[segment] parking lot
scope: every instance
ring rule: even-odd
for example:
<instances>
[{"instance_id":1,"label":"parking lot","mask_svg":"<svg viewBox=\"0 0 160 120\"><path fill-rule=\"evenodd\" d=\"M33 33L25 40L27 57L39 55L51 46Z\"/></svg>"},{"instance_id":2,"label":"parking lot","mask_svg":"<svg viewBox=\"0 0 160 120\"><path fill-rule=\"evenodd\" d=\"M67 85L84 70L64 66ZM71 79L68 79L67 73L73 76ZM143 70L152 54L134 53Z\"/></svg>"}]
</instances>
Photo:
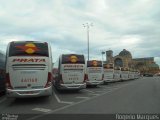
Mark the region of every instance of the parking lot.
<instances>
[{"instance_id":1,"label":"parking lot","mask_svg":"<svg viewBox=\"0 0 160 120\"><path fill-rule=\"evenodd\" d=\"M160 89L160 78L158 77L143 77L145 78L140 78L135 80L127 81L122 82L110 83L106 85L101 85L97 87L90 87L86 89L84 89L78 92L74 91L67 91L59 92L55 90L53 91L53 95L49 97L27 98L20 99L10 98L6 98L6 96L1 96L0 99L0 109L1 113L20 114L32 114L29 116L22 119L32 118L37 119L42 117L48 114L82 114L86 113L91 114L95 113L99 114L122 113L159 113L160 109L159 107Z\"/></svg>"}]
</instances>

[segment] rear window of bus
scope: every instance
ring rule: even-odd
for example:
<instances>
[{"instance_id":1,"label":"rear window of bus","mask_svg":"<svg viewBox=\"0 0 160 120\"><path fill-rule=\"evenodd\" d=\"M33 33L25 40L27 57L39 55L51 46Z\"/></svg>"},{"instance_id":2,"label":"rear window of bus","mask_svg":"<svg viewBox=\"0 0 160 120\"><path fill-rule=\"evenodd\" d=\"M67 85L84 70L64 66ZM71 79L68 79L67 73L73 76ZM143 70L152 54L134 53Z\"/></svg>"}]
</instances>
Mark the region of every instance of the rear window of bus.
<instances>
[{"instance_id":1,"label":"rear window of bus","mask_svg":"<svg viewBox=\"0 0 160 120\"><path fill-rule=\"evenodd\" d=\"M128 71L128 68L121 68L121 71Z\"/></svg>"},{"instance_id":2,"label":"rear window of bus","mask_svg":"<svg viewBox=\"0 0 160 120\"><path fill-rule=\"evenodd\" d=\"M116 70L120 70L120 68L118 67L113 68Z\"/></svg>"},{"instance_id":3,"label":"rear window of bus","mask_svg":"<svg viewBox=\"0 0 160 120\"><path fill-rule=\"evenodd\" d=\"M113 69L113 65L111 64L103 64L103 68L108 69Z\"/></svg>"},{"instance_id":4,"label":"rear window of bus","mask_svg":"<svg viewBox=\"0 0 160 120\"><path fill-rule=\"evenodd\" d=\"M62 64L85 64L85 60L83 55L69 54L67 55L62 55Z\"/></svg>"},{"instance_id":5,"label":"rear window of bus","mask_svg":"<svg viewBox=\"0 0 160 120\"><path fill-rule=\"evenodd\" d=\"M47 57L49 56L48 49L48 44L46 43L30 42L11 42L9 50L9 57L14 56L43 56Z\"/></svg>"},{"instance_id":6,"label":"rear window of bus","mask_svg":"<svg viewBox=\"0 0 160 120\"><path fill-rule=\"evenodd\" d=\"M87 61L87 67L102 67L102 61L98 61L95 60L91 61Z\"/></svg>"}]
</instances>

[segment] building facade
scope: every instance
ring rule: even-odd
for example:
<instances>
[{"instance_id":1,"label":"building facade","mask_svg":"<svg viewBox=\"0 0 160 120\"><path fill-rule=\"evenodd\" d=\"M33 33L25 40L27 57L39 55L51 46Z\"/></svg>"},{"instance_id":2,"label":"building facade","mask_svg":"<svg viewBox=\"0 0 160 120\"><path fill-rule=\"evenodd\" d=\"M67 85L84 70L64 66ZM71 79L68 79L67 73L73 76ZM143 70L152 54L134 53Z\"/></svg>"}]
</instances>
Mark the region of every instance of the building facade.
<instances>
[{"instance_id":1,"label":"building facade","mask_svg":"<svg viewBox=\"0 0 160 120\"><path fill-rule=\"evenodd\" d=\"M109 63L114 63L114 66L126 67L127 68L137 69L142 73L150 73L154 74L158 72L159 70L159 65L154 61L154 57L138 58L132 58L132 55L128 50L124 49L118 54L119 55L113 56L113 51L111 50L106 51L106 62Z\"/></svg>"},{"instance_id":2,"label":"building facade","mask_svg":"<svg viewBox=\"0 0 160 120\"><path fill-rule=\"evenodd\" d=\"M4 53L0 51L0 69L5 69L5 58L6 58Z\"/></svg>"}]
</instances>

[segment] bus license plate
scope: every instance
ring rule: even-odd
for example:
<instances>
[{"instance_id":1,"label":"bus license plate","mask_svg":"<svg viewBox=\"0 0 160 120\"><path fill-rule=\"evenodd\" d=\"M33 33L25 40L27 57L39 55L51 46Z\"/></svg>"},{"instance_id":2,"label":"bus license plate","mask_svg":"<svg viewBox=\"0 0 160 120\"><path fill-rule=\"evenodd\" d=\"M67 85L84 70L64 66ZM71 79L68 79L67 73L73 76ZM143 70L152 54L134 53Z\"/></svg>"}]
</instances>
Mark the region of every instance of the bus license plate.
<instances>
[{"instance_id":1,"label":"bus license plate","mask_svg":"<svg viewBox=\"0 0 160 120\"><path fill-rule=\"evenodd\" d=\"M69 80L78 80L78 78L69 78Z\"/></svg>"}]
</instances>

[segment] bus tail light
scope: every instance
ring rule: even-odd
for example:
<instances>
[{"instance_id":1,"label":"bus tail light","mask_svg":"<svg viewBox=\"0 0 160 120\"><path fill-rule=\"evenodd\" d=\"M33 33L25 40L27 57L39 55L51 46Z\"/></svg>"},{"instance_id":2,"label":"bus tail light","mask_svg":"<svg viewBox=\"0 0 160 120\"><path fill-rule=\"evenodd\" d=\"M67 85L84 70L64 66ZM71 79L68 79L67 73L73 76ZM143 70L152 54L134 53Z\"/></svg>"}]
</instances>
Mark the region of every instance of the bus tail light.
<instances>
[{"instance_id":1,"label":"bus tail light","mask_svg":"<svg viewBox=\"0 0 160 120\"><path fill-rule=\"evenodd\" d=\"M13 87L11 85L9 73L6 73L6 80L5 78L6 82L5 80L6 88L9 89L13 89Z\"/></svg>"},{"instance_id":2,"label":"bus tail light","mask_svg":"<svg viewBox=\"0 0 160 120\"><path fill-rule=\"evenodd\" d=\"M84 81L82 82L86 82L88 79L88 75L86 73L84 76Z\"/></svg>"},{"instance_id":3,"label":"bus tail light","mask_svg":"<svg viewBox=\"0 0 160 120\"><path fill-rule=\"evenodd\" d=\"M52 84L52 76L51 72L48 72L48 78L47 82L45 86L45 88L50 87Z\"/></svg>"}]
</instances>

